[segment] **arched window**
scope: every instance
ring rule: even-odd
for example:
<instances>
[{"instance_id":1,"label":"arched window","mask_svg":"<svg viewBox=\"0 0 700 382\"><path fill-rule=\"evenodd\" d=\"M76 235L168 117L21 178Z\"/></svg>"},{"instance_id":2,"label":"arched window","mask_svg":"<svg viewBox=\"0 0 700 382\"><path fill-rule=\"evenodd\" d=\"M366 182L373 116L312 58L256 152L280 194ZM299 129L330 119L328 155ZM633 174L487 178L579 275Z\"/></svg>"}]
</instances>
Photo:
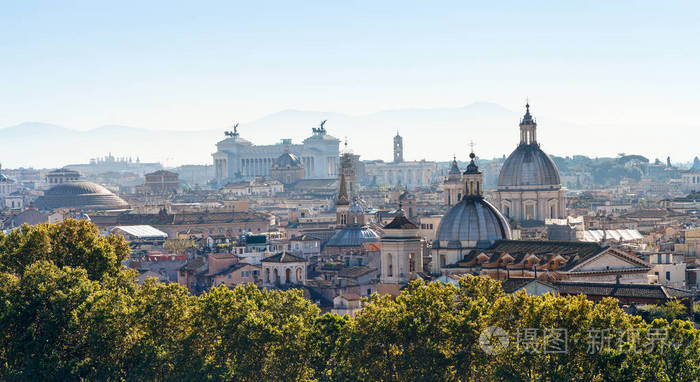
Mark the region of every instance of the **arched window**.
<instances>
[{"instance_id":1,"label":"arched window","mask_svg":"<svg viewBox=\"0 0 700 382\"><path fill-rule=\"evenodd\" d=\"M291 269L289 268L288 267L285 271L285 284L291 283Z\"/></svg>"},{"instance_id":2,"label":"arched window","mask_svg":"<svg viewBox=\"0 0 700 382\"><path fill-rule=\"evenodd\" d=\"M270 283L270 271L268 267L266 270L265 268L265 278L267 283Z\"/></svg>"},{"instance_id":3,"label":"arched window","mask_svg":"<svg viewBox=\"0 0 700 382\"><path fill-rule=\"evenodd\" d=\"M276 268L273 270L274 282L275 284L279 285L280 283L280 278L278 270Z\"/></svg>"},{"instance_id":4,"label":"arched window","mask_svg":"<svg viewBox=\"0 0 700 382\"><path fill-rule=\"evenodd\" d=\"M303 282L303 278L302 269L301 267L297 267L296 272L296 279L298 283L299 283Z\"/></svg>"}]
</instances>

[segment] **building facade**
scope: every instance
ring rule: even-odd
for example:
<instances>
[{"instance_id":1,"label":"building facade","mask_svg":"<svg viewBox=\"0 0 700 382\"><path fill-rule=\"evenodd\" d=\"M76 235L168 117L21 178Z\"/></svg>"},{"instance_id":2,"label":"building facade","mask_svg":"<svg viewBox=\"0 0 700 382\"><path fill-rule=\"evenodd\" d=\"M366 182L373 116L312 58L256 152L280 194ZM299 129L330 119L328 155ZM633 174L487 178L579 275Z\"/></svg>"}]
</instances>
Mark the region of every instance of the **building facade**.
<instances>
[{"instance_id":1,"label":"building facade","mask_svg":"<svg viewBox=\"0 0 700 382\"><path fill-rule=\"evenodd\" d=\"M174 172L163 170L159 170L145 175L145 184L138 189L145 193L158 194L176 192L179 187L179 174Z\"/></svg>"},{"instance_id":2,"label":"building facade","mask_svg":"<svg viewBox=\"0 0 700 382\"><path fill-rule=\"evenodd\" d=\"M283 140L282 144L268 145L256 145L240 136L236 125L233 132L226 132L227 138L217 143L217 151L212 154L214 164L216 181L220 185L230 181L244 179L251 179L257 176L270 176L273 163L287 150L300 160L305 170L305 179L327 179L336 177L338 172L339 140L327 134L326 130L323 126L313 129L313 135L305 139L302 144L292 144L290 140Z\"/></svg>"},{"instance_id":3,"label":"building facade","mask_svg":"<svg viewBox=\"0 0 700 382\"><path fill-rule=\"evenodd\" d=\"M403 210L399 210L398 215L388 224L384 226L384 232L381 241L380 279L382 283L387 283L404 284L417 277L417 274L423 271L423 255L424 241L419 234L419 226L408 219L404 214Z\"/></svg>"},{"instance_id":4,"label":"building facade","mask_svg":"<svg viewBox=\"0 0 700 382\"><path fill-rule=\"evenodd\" d=\"M436 162L427 161L423 160L419 161L404 161L403 146L403 138L397 134L393 140L393 145L394 161L388 163L380 160L376 161L365 162L365 168L366 178L370 184L385 185L400 185L412 187L428 186L437 180L438 171Z\"/></svg>"},{"instance_id":5,"label":"building facade","mask_svg":"<svg viewBox=\"0 0 700 382\"><path fill-rule=\"evenodd\" d=\"M681 176L682 190L686 192L696 192L700 191L700 159L695 156L693 166L689 170L683 171Z\"/></svg>"}]
</instances>

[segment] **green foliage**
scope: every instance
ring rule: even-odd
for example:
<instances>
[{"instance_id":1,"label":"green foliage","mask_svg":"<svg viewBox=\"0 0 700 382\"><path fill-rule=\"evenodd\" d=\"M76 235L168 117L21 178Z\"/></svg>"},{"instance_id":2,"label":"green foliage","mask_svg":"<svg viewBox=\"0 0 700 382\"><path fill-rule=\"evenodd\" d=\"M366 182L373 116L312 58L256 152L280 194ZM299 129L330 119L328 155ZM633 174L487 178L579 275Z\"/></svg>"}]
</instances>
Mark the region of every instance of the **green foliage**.
<instances>
[{"instance_id":1,"label":"green foliage","mask_svg":"<svg viewBox=\"0 0 700 382\"><path fill-rule=\"evenodd\" d=\"M0 233L0 271L18 274L22 274L25 268L37 261L44 260L50 261L59 266L81 267L86 271L90 279L95 280L100 279L106 275L115 275L121 267L120 263L129 256L129 246L122 236L110 235L106 237L100 236L96 226L86 221L72 219L68 219L60 224L42 224L32 227L25 225L18 229L12 231L7 235Z\"/></svg>"},{"instance_id":2,"label":"green foliage","mask_svg":"<svg viewBox=\"0 0 700 382\"><path fill-rule=\"evenodd\" d=\"M300 291L268 291L252 286L231 288L217 287L199 297L189 296L183 287L147 281L142 286L135 282L135 273L119 267L115 262L129 250L119 238L100 238L88 223L68 221L56 226L25 227L0 239L0 380L179 381L183 380L236 381L278 380L283 381L494 381L700 381L700 333L690 321L679 320L682 305L674 302L657 308L659 317L648 322L622 311L612 298L594 304L583 297L531 296L523 293L505 295L498 282L478 277L463 277L458 285L412 282L396 297L372 295L355 318L321 313ZM482 336L491 327L498 327L510 334L509 343L495 354L484 347ZM552 337L551 328L566 330L568 350L564 352L542 352ZM591 352L591 333L605 330L608 346ZM524 343L524 330L534 330L538 335ZM660 333L666 334L660 343L651 340Z\"/></svg>"},{"instance_id":3,"label":"green foliage","mask_svg":"<svg viewBox=\"0 0 700 382\"><path fill-rule=\"evenodd\" d=\"M688 317L688 308L677 300L671 300L662 305L646 305L641 308L641 315L649 322L650 322L656 319L663 319L670 322L677 319L684 319Z\"/></svg>"},{"instance_id":4,"label":"green foliage","mask_svg":"<svg viewBox=\"0 0 700 382\"><path fill-rule=\"evenodd\" d=\"M170 239L165 241L163 247L167 250L179 254L186 254L189 249L193 249L197 247L196 243L192 240L186 239Z\"/></svg>"}]
</instances>

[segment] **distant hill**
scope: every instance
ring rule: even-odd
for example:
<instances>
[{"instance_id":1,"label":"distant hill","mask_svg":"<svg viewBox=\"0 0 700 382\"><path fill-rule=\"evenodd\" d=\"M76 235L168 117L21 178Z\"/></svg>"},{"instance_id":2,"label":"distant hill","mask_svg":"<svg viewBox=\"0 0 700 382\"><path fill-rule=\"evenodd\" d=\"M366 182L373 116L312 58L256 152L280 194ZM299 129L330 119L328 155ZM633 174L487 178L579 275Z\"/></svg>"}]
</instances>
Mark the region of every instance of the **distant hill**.
<instances>
[{"instance_id":1,"label":"distant hill","mask_svg":"<svg viewBox=\"0 0 700 382\"><path fill-rule=\"evenodd\" d=\"M348 138L350 148L364 159L390 159L392 155L392 139L398 130L404 138L404 155L407 160L426 160L447 161L455 154L462 160L466 160L470 140L475 142L477 154L484 158L508 155L519 142L518 123L523 111L513 111L495 103L477 102L463 107L447 108L413 108L381 111L363 115L355 115L318 111L284 110L250 122L241 122L239 130L242 136L257 144L273 144L286 137L298 142L311 135L311 128L316 127L321 120L327 119L326 127L329 134L341 139ZM0 161L5 167L56 167L76 163L87 163L89 159L111 153L116 156L138 157L143 161L158 161L168 166L183 164L209 164L217 142L224 138L224 131L231 129L227 125L196 131L171 131L115 125L103 126L86 131L82 131L46 123L28 122L0 129L0 141L3 145ZM610 129L604 138L594 134L595 129L539 117L540 111L533 106L532 110L539 123L538 136L544 150L550 153L562 155L568 151L590 154L589 148L604 149L610 152L618 152L618 145L627 132Z\"/></svg>"}]
</instances>

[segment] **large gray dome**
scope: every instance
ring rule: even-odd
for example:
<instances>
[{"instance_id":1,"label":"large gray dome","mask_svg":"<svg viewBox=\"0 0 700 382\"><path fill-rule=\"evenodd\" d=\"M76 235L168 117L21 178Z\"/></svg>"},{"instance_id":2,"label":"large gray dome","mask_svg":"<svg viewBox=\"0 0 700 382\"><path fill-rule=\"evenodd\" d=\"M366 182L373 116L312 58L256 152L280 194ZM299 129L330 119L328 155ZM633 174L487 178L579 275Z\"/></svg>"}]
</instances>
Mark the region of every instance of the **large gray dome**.
<instances>
[{"instance_id":1,"label":"large gray dome","mask_svg":"<svg viewBox=\"0 0 700 382\"><path fill-rule=\"evenodd\" d=\"M498 187L543 186L547 188L561 188L561 183L559 173L556 165L550 157L540 149L538 144L535 143L531 144L520 144L516 149L506 160L500 172L498 183Z\"/></svg>"},{"instance_id":2,"label":"large gray dome","mask_svg":"<svg viewBox=\"0 0 700 382\"><path fill-rule=\"evenodd\" d=\"M370 228L361 226L346 226L331 237L325 245L331 247L358 247L365 243L378 242L380 239L379 235Z\"/></svg>"},{"instance_id":3,"label":"large gray dome","mask_svg":"<svg viewBox=\"0 0 700 382\"><path fill-rule=\"evenodd\" d=\"M509 224L500 212L491 204L482 197L466 197L449 209L440 222L433 248L485 248L491 246L496 240L511 239L511 234Z\"/></svg>"},{"instance_id":4,"label":"large gray dome","mask_svg":"<svg viewBox=\"0 0 700 382\"><path fill-rule=\"evenodd\" d=\"M59 184L46 191L44 196L37 199L36 206L42 209L69 208L103 210L128 208L129 204L104 187L100 185L87 181L72 181Z\"/></svg>"}]
</instances>

